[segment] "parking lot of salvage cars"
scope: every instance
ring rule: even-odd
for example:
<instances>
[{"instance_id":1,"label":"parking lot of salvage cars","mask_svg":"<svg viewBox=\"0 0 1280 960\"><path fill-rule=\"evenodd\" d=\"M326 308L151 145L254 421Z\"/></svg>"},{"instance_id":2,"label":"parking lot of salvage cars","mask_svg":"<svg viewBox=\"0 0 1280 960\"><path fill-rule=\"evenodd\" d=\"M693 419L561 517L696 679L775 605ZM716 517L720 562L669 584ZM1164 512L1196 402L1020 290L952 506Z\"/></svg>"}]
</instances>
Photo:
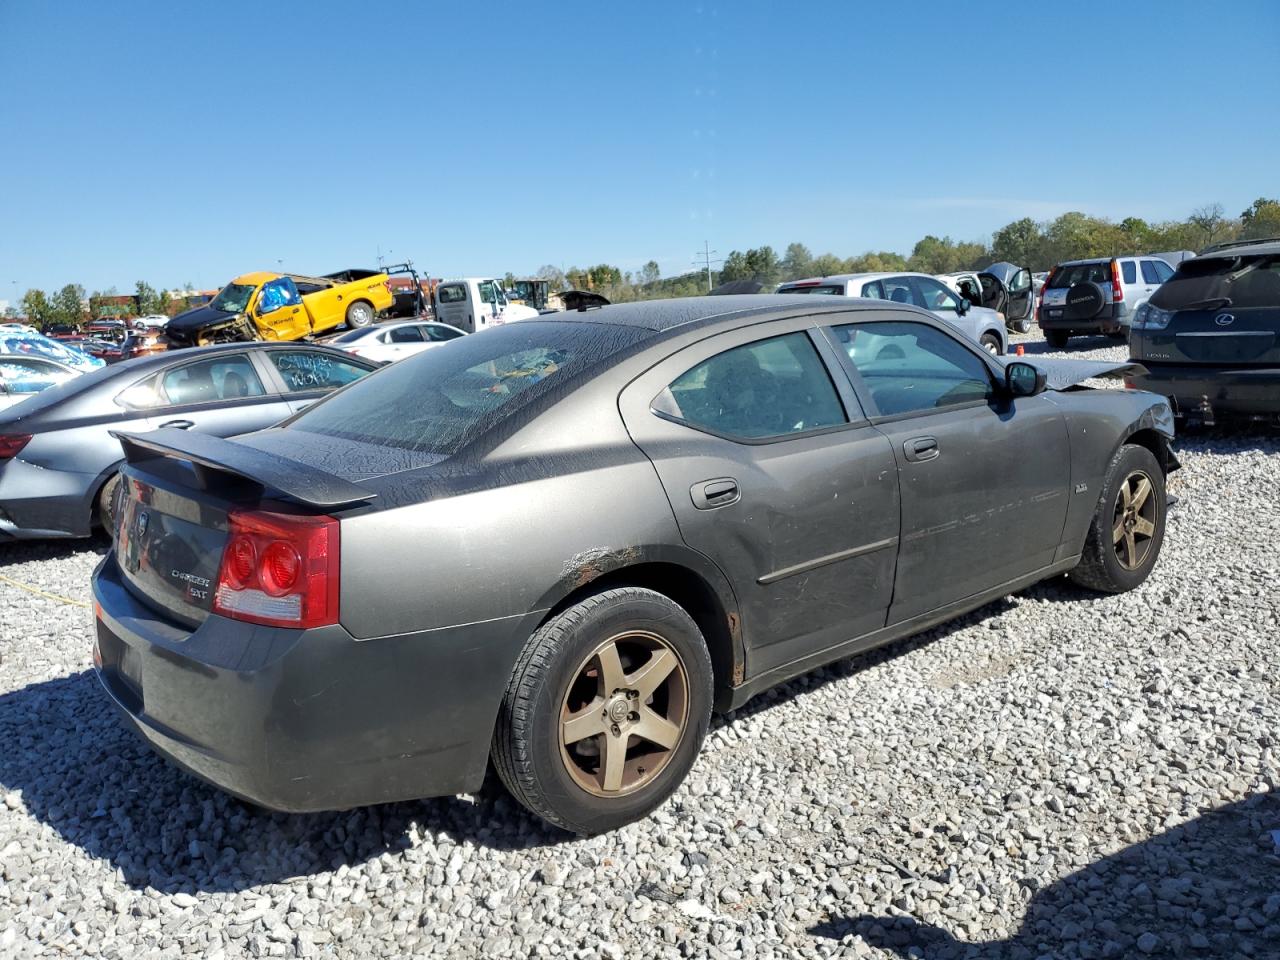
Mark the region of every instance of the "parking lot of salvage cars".
<instances>
[{"instance_id":1,"label":"parking lot of salvage cars","mask_svg":"<svg viewBox=\"0 0 1280 960\"><path fill-rule=\"evenodd\" d=\"M763 695L736 714L715 720L705 750L673 800L648 819L591 839L574 839L541 823L495 789L477 796L300 816L266 813L190 778L127 733L91 673L90 575L107 542L7 544L0 554L0 948L2 956L410 956L435 952L455 956L992 956L1273 955L1280 946L1279 765L1276 754L1280 549L1280 439L1273 433L1218 431L1181 436L1164 552L1150 580L1135 592L1103 597L1057 581L1034 587L918 637L832 666ZM1123 351L1098 339L1086 356Z\"/></svg>"}]
</instances>

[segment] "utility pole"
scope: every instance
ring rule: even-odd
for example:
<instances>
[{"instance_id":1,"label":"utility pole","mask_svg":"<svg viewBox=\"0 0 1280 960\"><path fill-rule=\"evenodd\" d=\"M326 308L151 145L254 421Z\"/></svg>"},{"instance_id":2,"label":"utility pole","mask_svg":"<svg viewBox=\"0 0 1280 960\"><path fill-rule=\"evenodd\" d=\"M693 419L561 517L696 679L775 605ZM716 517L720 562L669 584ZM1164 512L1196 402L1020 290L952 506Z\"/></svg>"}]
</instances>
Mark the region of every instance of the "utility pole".
<instances>
[{"instance_id":1,"label":"utility pole","mask_svg":"<svg viewBox=\"0 0 1280 960\"><path fill-rule=\"evenodd\" d=\"M708 294L712 289L712 264L718 264L723 261L711 258L719 251L711 250L707 241L704 241L704 250L695 254L696 259L693 264L706 269L708 288Z\"/></svg>"}]
</instances>

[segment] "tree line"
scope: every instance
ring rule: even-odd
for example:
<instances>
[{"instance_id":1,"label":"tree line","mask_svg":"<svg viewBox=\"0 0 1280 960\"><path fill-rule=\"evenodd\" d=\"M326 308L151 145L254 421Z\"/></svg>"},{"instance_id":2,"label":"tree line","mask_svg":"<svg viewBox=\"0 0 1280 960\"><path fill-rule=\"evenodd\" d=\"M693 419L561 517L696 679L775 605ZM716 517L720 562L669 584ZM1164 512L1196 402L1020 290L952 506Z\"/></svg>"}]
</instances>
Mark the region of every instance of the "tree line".
<instances>
[{"instance_id":1,"label":"tree line","mask_svg":"<svg viewBox=\"0 0 1280 960\"><path fill-rule=\"evenodd\" d=\"M1185 250L1199 251L1212 244L1265 237L1280 237L1280 200L1261 197L1236 217L1227 217L1221 204L1211 204L1196 210L1183 220L1150 223L1135 216L1116 221L1071 211L1047 222L1022 217L997 230L989 240L960 241L928 234L915 244L909 257L893 251L871 251L845 258L829 253L814 255L804 243L790 242L780 256L771 246L731 251L711 278L713 286L733 280L753 280L769 291L778 283L814 276L881 271L909 271L937 274L982 268L1003 260L1041 272L1065 260L1128 254ZM610 264L564 270L547 264L536 273L557 290L577 289L598 292L615 302L701 295L707 293L707 272L696 270L663 279L657 262L652 259L637 271L624 271ZM39 289L27 290L18 306L5 310L6 318L23 317L43 330L56 323L81 324L97 300L120 296L113 287L86 297L83 286L69 283L50 295ZM175 314L191 304L138 280L130 304L133 314Z\"/></svg>"},{"instance_id":2,"label":"tree line","mask_svg":"<svg viewBox=\"0 0 1280 960\"><path fill-rule=\"evenodd\" d=\"M780 256L771 245L729 252L711 281L715 285L738 279L760 282L767 293L779 282L843 273L906 271L937 274L984 268L995 262L1008 261L1038 273L1066 260L1150 252L1197 251L1222 242L1280 236L1280 199L1259 198L1237 217L1227 217L1221 204L1214 203L1196 210L1183 220L1151 223L1132 216L1118 221L1071 211L1047 222L1021 217L998 230L989 240L960 241L928 234L916 243L908 257L893 251L870 251L846 258L830 253L814 255L804 243L792 242ZM563 271L547 265L538 272L556 287L595 290L615 302L706 294L706 271L694 271L671 278L659 278L657 262L651 261L634 274L606 264Z\"/></svg>"},{"instance_id":3,"label":"tree line","mask_svg":"<svg viewBox=\"0 0 1280 960\"><path fill-rule=\"evenodd\" d=\"M51 294L37 288L27 289L17 306L10 304L3 313L6 319L20 318L42 330L58 324L78 326L95 316L164 314L171 316L188 308L191 302L185 297L174 297L165 289L157 289L145 281L137 281L134 294L125 295L127 304L116 302L123 296L113 287L87 295L83 286L71 282ZM190 291L192 287L189 282L182 289Z\"/></svg>"}]
</instances>

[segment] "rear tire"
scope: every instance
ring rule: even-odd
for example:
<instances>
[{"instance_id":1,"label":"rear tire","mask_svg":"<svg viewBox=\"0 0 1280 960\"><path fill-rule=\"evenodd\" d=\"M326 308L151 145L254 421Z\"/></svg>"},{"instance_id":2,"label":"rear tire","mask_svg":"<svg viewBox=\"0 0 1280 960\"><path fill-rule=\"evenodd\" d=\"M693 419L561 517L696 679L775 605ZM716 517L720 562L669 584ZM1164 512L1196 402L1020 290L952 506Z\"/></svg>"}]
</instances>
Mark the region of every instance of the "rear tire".
<instances>
[{"instance_id":1,"label":"rear tire","mask_svg":"<svg viewBox=\"0 0 1280 960\"><path fill-rule=\"evenodd\" d=\"M1061 331L1044 331L1045 338L1050 347L1057 349L1065 348L1070 338L1069 334Z\"/></svg>"},{"instance_id":2,"label":"rear tire","mask_svg":"<svg viewBox=\"0 0 1280 960\"><path fill-rule=\"evenodd\" d=\"M1080 586L1106 593L1121 593L1136 588L1148 577L1158 557L1163 541L1167 505L1164 473L1152 452L1144 447L1127 443L1119 449L1109 465L1079 565L1068 574Z\"/></svg>"},{"instance_id":3,"label":"rear tire","mask_svg":"<svg viewBox=\"0 0 1280 960\"><path fill-rule=\"evenodd\" d=\"M356 329L366 327L374 322L375 314L371 304L364 301L356 301L349 305L346 312L346 322L349 328Z\"/></svg>"},{"instance_id":4,"label":"rear tire","mask_svg":"<svg viewBox=\"0 0 1280 960\"><path fill-rule=\"evenodd\" d=\"M988 332L983 334L980 339L980 343L985 350L995 356L1000 356L1002 352L1002 344L999 337L992 333Z\"/></svg>"},{"instance_id":5,"label":"rear tire","mask_svg":"<svg viewBox=\"0 0 1280 960\"><path fill-rule=\"evenodd\" d=\"M525 807L548 822L572 832L587 835L608 831L646 816L667 800L691 769L708 728L712 699L712 669L705 641L689 614L667 597L652 590L629 587L608 590L580 602L551 619L531 637L517 661L499 712L492 750L493 763L506 789Z\"/></svg>"},{"instance_id":6,"label":"rear tire","mask_svg":"<svg viewBox=\"0 0 1280 960\"><path fill-rule=\"evenodd\" d=\"M99 491L96 503L96 519L104 531L111 533L114 525L114 503L116 491L119 486L119 474L115 473L105 482Z\"/></svg>"}]
</instances>

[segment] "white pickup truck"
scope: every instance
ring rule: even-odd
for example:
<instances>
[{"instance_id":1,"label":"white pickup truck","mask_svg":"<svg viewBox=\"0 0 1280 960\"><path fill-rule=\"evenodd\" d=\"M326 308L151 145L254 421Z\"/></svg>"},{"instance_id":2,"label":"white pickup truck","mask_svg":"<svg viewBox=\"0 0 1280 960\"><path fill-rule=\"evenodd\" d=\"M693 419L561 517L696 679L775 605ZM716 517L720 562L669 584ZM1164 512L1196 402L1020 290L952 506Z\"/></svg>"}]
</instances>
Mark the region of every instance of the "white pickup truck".
<instances>
[{"instance_id":1,"label":"white pickup truck","mask_svg":"<svg viewBox=\"0 0 1280 960\"><path fill-rule=\"evenodd\" d=\"M439 282L435 292L435 316L438 321L454 326L468 333L478 332L489 327L540 316L538 310L529 306L511 303L499 280L488 278L464 278Z\"/></svg>"}]
</instances>

